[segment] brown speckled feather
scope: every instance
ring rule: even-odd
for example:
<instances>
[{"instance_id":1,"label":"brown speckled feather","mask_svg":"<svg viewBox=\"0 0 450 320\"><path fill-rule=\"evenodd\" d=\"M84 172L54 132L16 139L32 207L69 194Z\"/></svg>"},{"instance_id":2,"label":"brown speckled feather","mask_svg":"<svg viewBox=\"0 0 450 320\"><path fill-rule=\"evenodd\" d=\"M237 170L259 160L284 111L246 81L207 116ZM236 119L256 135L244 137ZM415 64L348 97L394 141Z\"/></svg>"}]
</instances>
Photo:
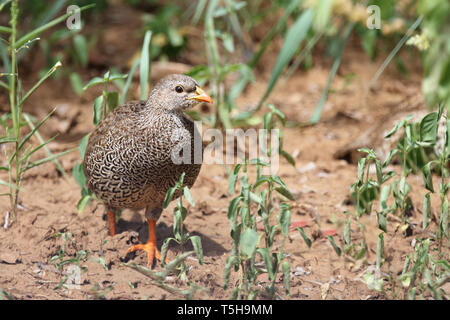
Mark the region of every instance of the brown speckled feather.
<instances>
[{"instance_id":1,"label":"brown speckled feather","mask_svg":"<svg viewBox=\"0 0 450 320\"><path fill-rule=\"evenodd\" d=\"M147 217L157 220L162 210L162 204L168 189L178 181L183 171L186 173L184 183L190 188L194 183L200 171L201 164L193 164L194 147L194 133L196 129L193 122L185 116L180 108L170 108L170 102L160 97L157 83L148 101L131 101L117 108L103 119L92 133L89 139L84 160L84 172L86 176L88 188L111 209L118 208L125 208L138 209L147 208L146 213ZM189 142L191 152L192 164L175 164L171 157L172 153Z\"/></svg>"}]
</instances>

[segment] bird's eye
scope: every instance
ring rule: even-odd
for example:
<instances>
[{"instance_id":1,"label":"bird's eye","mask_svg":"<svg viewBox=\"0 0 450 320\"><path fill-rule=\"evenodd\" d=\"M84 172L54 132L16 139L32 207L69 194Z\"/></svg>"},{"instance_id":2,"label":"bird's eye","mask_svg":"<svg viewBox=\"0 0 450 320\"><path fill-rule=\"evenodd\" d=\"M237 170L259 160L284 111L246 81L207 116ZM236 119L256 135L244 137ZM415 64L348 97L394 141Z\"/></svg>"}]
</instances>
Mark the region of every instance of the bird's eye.
<instances>
[{"instance_id":1,"label":"bird's eye","mask_svg":"<svg viewBox=\"0 0 450 320\"><path fill-rule=\"evenodd\" d=\"M180 86L176 86L175 91L178 93L182 93L184 91L182 87Z\"/></svg>"}]
</instances>

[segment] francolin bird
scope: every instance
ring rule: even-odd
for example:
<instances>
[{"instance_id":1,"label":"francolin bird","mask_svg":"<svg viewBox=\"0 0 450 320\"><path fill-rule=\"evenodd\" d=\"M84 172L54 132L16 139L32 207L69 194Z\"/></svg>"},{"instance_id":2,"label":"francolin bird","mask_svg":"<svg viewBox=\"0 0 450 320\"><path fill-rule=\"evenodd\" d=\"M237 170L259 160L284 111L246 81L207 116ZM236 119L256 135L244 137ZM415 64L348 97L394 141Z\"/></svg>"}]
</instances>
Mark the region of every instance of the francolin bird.
<instances>
[{"instance_id":1,"label":"francolin bird","mask_svg":"<svg viewBox=\"0 0 450 320\"><path fill-rule=\"evenodd\" d=\"M105 204L110 235L114 236L116 232L115 210L128 208L136 210L145 208L145 216L148 220L149 236L147 243L135 245L128 249L127 253L138 250L145 250L148 255L148 264L151 266L155 257L160 260L161 255L156 246L155 226L162 212L164 199L168 189L174 186L184 171L185 173L184 183L189 189L193 185L200 171L201 163L175 163L173 155L179 153L187 144L194 156L194 136L200 136L192 120L183 113L200 102L212 103L211 97L201 89L194 79L186 75L174 74L163 78L155 85L147 101L131 101L116 108L104 118L90 135L84 158L84 170L88 188Z\"/></svg>"}]
</instances>

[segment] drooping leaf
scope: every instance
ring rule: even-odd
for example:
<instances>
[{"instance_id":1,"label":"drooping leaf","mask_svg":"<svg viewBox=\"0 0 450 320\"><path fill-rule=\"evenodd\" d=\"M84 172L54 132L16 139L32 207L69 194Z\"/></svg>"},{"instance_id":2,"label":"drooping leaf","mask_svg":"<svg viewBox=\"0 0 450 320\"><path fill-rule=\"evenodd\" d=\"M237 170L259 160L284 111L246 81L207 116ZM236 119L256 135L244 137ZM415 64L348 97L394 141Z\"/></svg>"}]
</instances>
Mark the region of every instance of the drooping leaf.
<instances>
[{"instance_id":1,"label":"drooping leaf","mask_svg":"<svg viewBox=\"0 0 450 320\"><path fill-rule=\"evenodd\" d=\"M307 236L303 228L302 227L298 227L297 229L300 233L303 239L307 245L309 249L311 247L312 243L311 239Z\"/></svg>"},{"instance_id":2,"label":"drooping leaf","mask_svg":"<svg viewBox=\"0 0 450 320\"><path fill-rule=\"evenodd\" d=\"M195 206L195 202L190 192L188 187L186 186L184 186L183 190L184 196L189 203L193 206Z\"/></svg>"},{"instance_id":3,"label":"drooping leaf","mask_svg":"<svg viewBox=\"0 0 450 320\"><path fill-rule=\"evenodd\" d=\"M242 232L241 237L240 245L241 249L241 253L245 255L248 258L252 257L256 249L257 244L258 240L258 236L256 231L252 229L248 228Z\"/></svg>"}]
</instances>

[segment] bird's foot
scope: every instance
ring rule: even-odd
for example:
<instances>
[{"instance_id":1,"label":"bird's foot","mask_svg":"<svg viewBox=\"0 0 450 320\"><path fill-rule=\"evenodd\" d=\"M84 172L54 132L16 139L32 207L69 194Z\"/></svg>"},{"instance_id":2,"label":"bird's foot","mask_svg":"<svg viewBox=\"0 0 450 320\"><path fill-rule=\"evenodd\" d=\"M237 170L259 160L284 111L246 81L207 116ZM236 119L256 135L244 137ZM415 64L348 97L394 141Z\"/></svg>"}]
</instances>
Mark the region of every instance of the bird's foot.
<instances>
[{"instance_id":1,"label":"bird's foot","mask_svg":"<svg viewBox=\"0 0 450 320\"><path fill-rule=\"evenodd\" d=\"M161 255L160 251L156 248L156 243L150 242L145 243L147 244L141 244L135 245L129 248L126 252L126 254L127 254L134 251L143 250L147 252L148 260L148 265L151 269L153 262L154 258L161 260Z\"/></svg>"}]
</instances>

